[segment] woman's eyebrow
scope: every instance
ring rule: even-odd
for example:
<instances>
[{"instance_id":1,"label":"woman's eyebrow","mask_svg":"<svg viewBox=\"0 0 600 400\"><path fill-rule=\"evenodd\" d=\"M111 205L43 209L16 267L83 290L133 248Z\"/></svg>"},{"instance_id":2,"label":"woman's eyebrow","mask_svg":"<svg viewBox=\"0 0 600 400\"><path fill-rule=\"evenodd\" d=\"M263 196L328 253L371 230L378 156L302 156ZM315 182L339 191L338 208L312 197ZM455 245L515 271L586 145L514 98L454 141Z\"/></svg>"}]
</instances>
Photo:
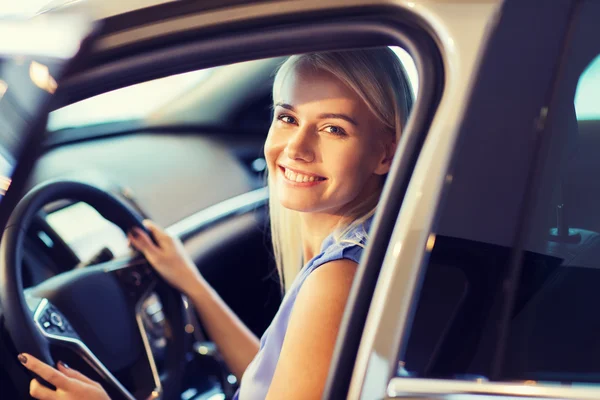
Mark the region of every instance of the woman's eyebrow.
<instances>
[{"instance_id":1,"label":"woman's eyebrow","mask_svg":"<svg viewBox=\"0 0 600 400\"><path fill-rule=\"evenodd\" d=\"M275 104L275 107L281 107L285 109L287 109L291 111L296 111L294 107L292 105L285 103L284 103L279 102Z\"/></svg>"},{"instance_id":2,"label":"woman's eyebrow","mask_svg":"<svg viewBox=\"0 0 600 400\"><path fill-rule=\"evenodd\" d=\"M324 113L319 115L320 120L321 119L328 119L326 118L333 119L341 119L346 121L354 125L354 126L358 126L359 125L357 121L350 117L344 114L332 113Z\"/></svg>"}]
</instances>

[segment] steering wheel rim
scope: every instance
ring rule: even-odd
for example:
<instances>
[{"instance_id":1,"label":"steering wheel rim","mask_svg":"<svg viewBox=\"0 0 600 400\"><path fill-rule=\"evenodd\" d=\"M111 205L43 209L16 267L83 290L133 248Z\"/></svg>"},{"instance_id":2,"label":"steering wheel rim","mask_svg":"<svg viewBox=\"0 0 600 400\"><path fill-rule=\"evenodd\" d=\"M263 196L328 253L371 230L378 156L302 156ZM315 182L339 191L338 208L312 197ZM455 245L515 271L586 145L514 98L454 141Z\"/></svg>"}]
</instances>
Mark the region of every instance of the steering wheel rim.
<instances>
[{"instance_id":1,"label":"steering wheel rim","mask_svg":"<svg viewBox=\"0 0 600 400\"><path fill-rule=\"evenodd\" d=\"M0 245L0 301L3 306L6 328L17 350L27 352L51 365L55 365L50 350L51 338L36 318L49 315L53 309L71 331L57 334L65 340L72 334L78 336L66 317L44 296L48 293L60 296L60 290L70 291L93 280L95 285L104 281L115 299L109 299L115 304L122 300L137 309L151 290L158 293L170 326L169 332L172 336L165 359L166 378L162 383L157 377L156 366L139 320L137 321L139 338L129 335L130 341L143 343L150 369L158 386L154 394L166 399L178 398L185 358L184 335L185 314L181 294L156 275L143 257L123 261L107 263L80 271L72 271L57 275L64 280L52 278L36 287L43 295L38 298L25 296L22 278L23 244L26 232L36 213L45 205L57 200L68 199L85 202L94 208L105 218L114 223L125 232L134 227L146 230L138 213L128 205L109 193L83 182L67 180L56 180L34 187L16 206L3 233ZM126 398L135 398L120 383L86 345L85 341L81 340L85 361L94 367L111 387ZM143 286L137 280L138 275L143 277ZM116 293L123 290L123 299ZM139 317L139 310L134 310L135 315Z\"/></svg>"}]
</instances>

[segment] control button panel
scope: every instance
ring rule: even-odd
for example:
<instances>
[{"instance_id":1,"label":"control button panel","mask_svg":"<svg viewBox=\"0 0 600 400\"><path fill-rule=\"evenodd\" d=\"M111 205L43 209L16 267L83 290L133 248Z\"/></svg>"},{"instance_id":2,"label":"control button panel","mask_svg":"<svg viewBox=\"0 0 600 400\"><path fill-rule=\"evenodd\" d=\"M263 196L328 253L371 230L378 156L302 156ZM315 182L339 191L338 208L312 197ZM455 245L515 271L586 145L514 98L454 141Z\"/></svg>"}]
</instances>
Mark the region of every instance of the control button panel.
<instances>
[{"instance_id":1,"label":"control button panel","mask_svg":"<svg viewBox=\"0 0 600 400\"><path fill-rule=\"evenodd\" d=\"M45 308L39 317L38 322L42 328L46 333L61 336L76 338L78 337L75 331L65 317L53 306L49 304Z\"/></svg>"}]
</instances>

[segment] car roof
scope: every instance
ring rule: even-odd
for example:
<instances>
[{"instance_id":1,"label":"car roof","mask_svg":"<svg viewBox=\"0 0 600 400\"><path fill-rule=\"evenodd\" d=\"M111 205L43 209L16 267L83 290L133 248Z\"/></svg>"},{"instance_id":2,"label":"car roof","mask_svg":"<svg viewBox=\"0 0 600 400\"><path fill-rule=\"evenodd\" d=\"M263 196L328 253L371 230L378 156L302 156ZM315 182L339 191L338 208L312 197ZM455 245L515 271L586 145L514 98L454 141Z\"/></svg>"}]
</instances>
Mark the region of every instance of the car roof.
<instances>
[{"instance_id":1,"label":"car roof","mask_svg":"<svg viewBox=\"0 0 600 400\"><path fill-rule=\"evenodd\" d=\"M81 8L95 20L101 20L120 15L130 12L174 2L191 3L199 3L188 0L129 0L125 1L109 0L29 0L26 3L30 9L33 5L37 14L68 7L74 7ZM214 7L231 6L262 2L275 2L294 1L292 0L227 0L206 1L206 0L201 3L208 8ZM504 0L390 0L389 3L412 3L412 8L416 4L424 2L431 3L498 3Z\"/></svg>"}]
</instances>

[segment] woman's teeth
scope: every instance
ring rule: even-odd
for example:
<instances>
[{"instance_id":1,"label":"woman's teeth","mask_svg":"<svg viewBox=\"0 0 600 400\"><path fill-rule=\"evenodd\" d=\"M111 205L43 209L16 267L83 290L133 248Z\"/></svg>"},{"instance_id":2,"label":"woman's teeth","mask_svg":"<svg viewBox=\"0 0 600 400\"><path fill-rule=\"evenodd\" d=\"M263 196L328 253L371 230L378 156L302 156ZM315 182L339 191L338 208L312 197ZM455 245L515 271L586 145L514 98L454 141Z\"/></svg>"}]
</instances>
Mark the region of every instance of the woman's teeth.
<instances>
[{"instance_id":1,"label":"woman's teeth","mask_svg":"<svg viewBox=\"0 0 600 400\"><path fill-rule=\"evenodd\" d=\"M318 177L305 175L298 173L295 172L288 169L285 169L284 175L288 180L293 181L300 183L305 182L311 182L323 180L325 178L320 178Z\"/></svg>"}]
</instances>

